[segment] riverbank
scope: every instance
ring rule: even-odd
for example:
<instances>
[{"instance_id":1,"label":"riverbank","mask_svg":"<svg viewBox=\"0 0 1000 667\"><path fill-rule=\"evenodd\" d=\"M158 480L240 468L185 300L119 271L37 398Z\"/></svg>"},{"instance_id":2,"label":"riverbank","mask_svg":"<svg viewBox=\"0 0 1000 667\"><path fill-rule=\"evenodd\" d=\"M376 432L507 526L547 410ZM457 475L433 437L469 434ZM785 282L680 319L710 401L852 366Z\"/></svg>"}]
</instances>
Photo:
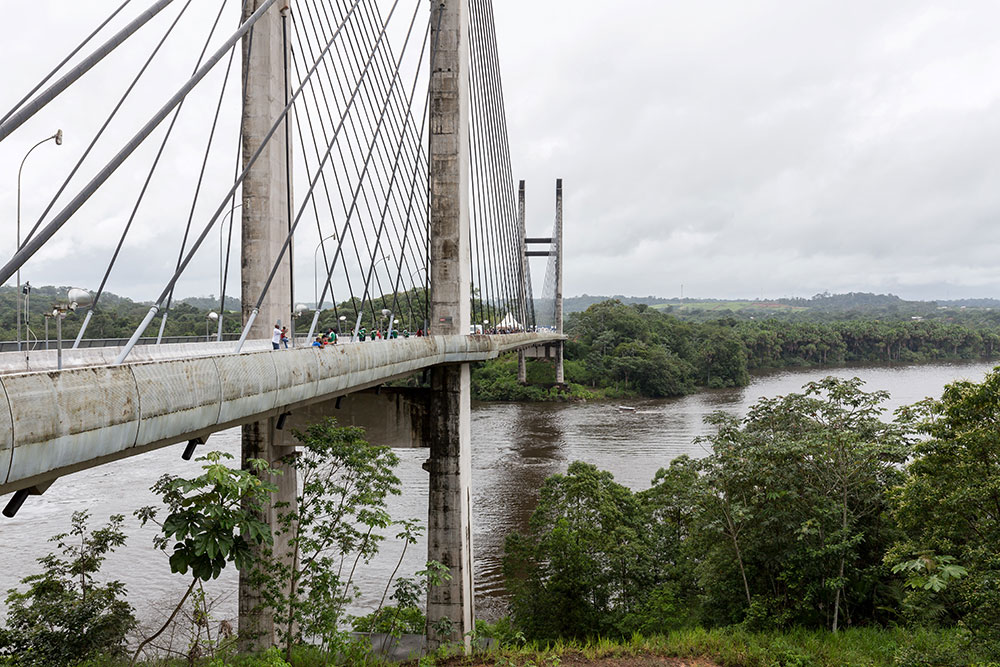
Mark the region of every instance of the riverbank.
<instances>
[{"instance_id":1,"label":"riverbank","mask_svg":"<svg viewBox=\"0 0 1000 667\"><path fill-rule=\"evenodd\" d=\"M566 361L567 384L555 386L553 364L541 362L528 364L528 383L524 386L517 381L517 354L509 354L499 358L474 365L471 382L473 400L482 402L519 403L560 403L590 401L644 400L666 398L677 398L705 392L715 391L720 388L701 385L691 387L690 391L667 396L648 396L637 390L611 386L606 387L582 384L573 380L580 372L580 363L572 360ZM874 368L899 369L914 367L935 367L943 365L992 364L1000 363L1000 358L987 357L973 360L959 358L929 361L925 360L900 361L875 363L854 361L831 364L802 362L750 368L746 382L729 388L739 389L759 380L789 372L813 372L841 376L850 375L852 370L861 371Z\"/></svg>"},{"instance_id":2,"label":"riverbank","mask_svg":"<svg viewBox=\"0 0 1000 667\"><path fill-rule=\"evenodd\" d=\"M783 632L750 632L739 626L714 629L692 628L649 637L635 636L621 641L602 639L583 642L558 641L547 644L520 643L515 639L491 649L466 656L446 649L402 664L407 667L643 667L651 666L682 667L913 667L932 665L939 667L995 667L995 653L986 648L973 646L962 631L903 628L864 628L848 629L835 634L827 631L792 630ZM313 650L296 648L289 664L275 648L262 656L232 656L195 660L193 664L208 667L317 667L328 664ZM180 667L192 664L186 659L166 659L157 661L136 663L147 667ZM119 661L97 661L87 664L93 667L122 667L127 663ZM370 667L388 667L392 664L373 658L366 664Z\"/></svg>"},{"instance_id":3,"label":"riverbank","mask_svg":"<svg viewBox=\"0 0 1000 667\"><path fill-rule=\"evenodd\" d=\"M922 664L949 667L964 665L995 665L985 650L971 647L961 632L903 628L867 628L849 629L835 634L825 631L749 632L739 627L713 629L692 628L652 637L636 636L624 641L598 640L587 642L555 642L547 646L529 645L518 647L507 646L473 656L438 657L418 663L423 667L429 664L451 667L550 667L560 666L644 667L648 665L666 665L672 667L915 667Z\"/></svg>"}]
</instances>

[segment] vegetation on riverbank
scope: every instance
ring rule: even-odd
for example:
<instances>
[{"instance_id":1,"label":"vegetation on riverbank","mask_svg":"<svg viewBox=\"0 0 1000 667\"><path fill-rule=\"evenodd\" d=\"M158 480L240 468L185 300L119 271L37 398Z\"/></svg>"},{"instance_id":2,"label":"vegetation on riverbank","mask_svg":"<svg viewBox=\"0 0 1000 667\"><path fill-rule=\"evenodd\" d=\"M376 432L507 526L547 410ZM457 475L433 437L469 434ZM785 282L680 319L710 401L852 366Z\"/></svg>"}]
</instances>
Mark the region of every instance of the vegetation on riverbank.
<instances>
[{"instance_id":1,"label":"vegetation on riverbank","mask_svg":"<svg viewBox=\"0 0 1000 667\"><path fill-rule=\"evenodd\" d=\"M942 397L899 410L894 421L882 421L886 392L863 392L859 380L828 379L806 385L802 393L762 399L742 419L720 413L711 417L716 432L705 440L711 453L700 461L681 456L656 473L649 488L636 493L614 481L611 474L579 461L546 480L526 533L508 536L503 560L514 630L535 641L665 635L736 632L766 643L780 636L795 636L788 661L770 654L770 662L720 661L724 664L891 664L964 665L1000 661L1000 577L1000 504L996 501L1000 469L996 454L1000 370L992 372L982 383L958 382L948 386ZM845 628L890 644L880 659L832 662L802 648L815 636L835 644ZM894 633L912 634L914 643L888 641Z\"/></svg>"},{"instance_id":2,"label":"vegetation on riverbank","mask_svg":"<svg viewBox=\"0 0 1000 667\"><path fill-rule=\"evenodd\" d=\"M992 358L1000 353L1000 314L969 313L965 318L911 319L782 320L725 318L706 321L687 321L643 304L625 305L617 301L605 301L570 316L566 324L565 375L569 390L550 389L555 377L550 362L529 362L529 387L518 384L516 360L510 356L478 365L473 374L474 396L480 400L572 400L581 398L668 397L685 395L699 389L746 386L753 371L785 367L832 367L855 363L905 363Z\"/></svg>"},{"instance_id":3,"label":"vegetation on riverbank","mask_svg":"<svg viewBox=\"0 0 1000 667\"><path fill-rule=\"evenodd\" d=\"M624 639L601 639L507 642L489 650L468 656L441 657L433 661L438 666L508 667L567 667L579 665L603 665L609 667L639 667L643 665L666 665L670 667L911 667L934 665L977 665L984 667L996 665L985 652L970 649L961 631L901 628L857 628L836 633L798 628L784 631L749 631L739 625L723 628L688 628L651 636L637 634Z\"/></svg>"}]
</instances>

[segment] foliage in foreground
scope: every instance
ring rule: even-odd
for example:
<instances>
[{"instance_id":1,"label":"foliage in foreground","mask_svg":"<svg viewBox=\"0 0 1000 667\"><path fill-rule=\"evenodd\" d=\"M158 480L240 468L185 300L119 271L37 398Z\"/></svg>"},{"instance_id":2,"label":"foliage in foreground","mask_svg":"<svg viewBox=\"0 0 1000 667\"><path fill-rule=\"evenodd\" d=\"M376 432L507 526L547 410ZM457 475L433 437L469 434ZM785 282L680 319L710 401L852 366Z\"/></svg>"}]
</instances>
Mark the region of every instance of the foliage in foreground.
<instances>
[{"instance_id":1,"label":"foliage in foreground","mask_svg":"<svg viewBox=\"0 0 1000 667\"><path fill-rule=\"evenodd\" d=\"M1000 539L1000 469L995 449L1000 436L1000 369L978 384L963 382L948 386L941 400L902 410L893 423L880 420L886 393L861 391L861 380L828 379L806 385L803 393L759 401L744 419L714 414L715 433L705 440L711 453L699 462L682 456L657 473L650 489L635 493L615 482L611 475L579 461L546 481L527 533L508 537L504 564L515 623L528 639L619 637L697 626L722 627L738 624L750 631L786 630L794 627L839 629L907 623L912 627L957 628L969 645L986 656L1000 657L1000 563L996 552Z\"/></svg>"},{"instance_id":2,"label":"foliage in foreground","mask_svg":"<svg viewBox=\"0 0 1000 667\"><path fill-rule=\"evenodd\" d=\"M618 659L654 656L708 660L723 667L997 667L988 654L976 648L963 631L860 628L834 633L823 630L792 629L783 631L751 632L740 626L713 629L689 628L656 635L637 634L624 639L559 640L548 642L512 641L467 658L449 658L425 659L421 664L496 666L501 667L550 667L587 660Z\"/></svg>"},{"instance_id":3,"label":"foliage in foreground","mask_svg":"<svg viewBox=\"0 0 1000 667\"><path fill-rule=\"evenodd\" d=\"M125 585L115 580L102 584L95 578L107 555L125 543L126 537L122 529L124 515L114 515L102 529L90 530L88 526L89 512L73 512L70 532L52 537L61 555L51 553L39 559L44 572L24 578L25 591L10 590L6 600L8 607L6 627L0 630L0 656L6 656L5 664L21 666L39 666L67 664L103 655L115 657L125 654L127 633L137 624L132 608L125 599Z\"/></svg>"}]
</instances>

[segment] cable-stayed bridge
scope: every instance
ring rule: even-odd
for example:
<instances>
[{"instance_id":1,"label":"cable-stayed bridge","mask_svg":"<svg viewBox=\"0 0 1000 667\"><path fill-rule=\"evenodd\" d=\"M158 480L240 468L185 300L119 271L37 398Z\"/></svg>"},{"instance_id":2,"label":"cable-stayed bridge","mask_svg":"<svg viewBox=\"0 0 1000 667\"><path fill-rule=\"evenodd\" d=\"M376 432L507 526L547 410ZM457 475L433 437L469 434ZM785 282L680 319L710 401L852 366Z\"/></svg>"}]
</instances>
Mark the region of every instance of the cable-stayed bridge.
<instances>
[{"instance_id":1,"label":"cable-stayed bridge","mask_svg":"<svg viewBox=\"0 0 1000 667\"><path fill-rule=\"evenodd\" d=\"M126 0L109 8L36 84L0 109L0 153L82 89L101 67L120 74L119 89L92 91L104 108L65 179L56 179L42 214L21 220L19 179L16 248L0 271L0 282L15 281L22 299L21 274L75 228L94 224L94 201L114 202L117 238L103 265L91 267L96 288L77 337L65 350L41 352L18 308L18 351L0 355L0 493L14 492L8 511L62 475L171 444L187 443L187 453L217 430L241 425L243 458L265 458L276 465L295 448L289 425L337 412L342 396L423 371L427 378L414 419L429 454L428 557L451 567L452 580L428 592L428 620L431 642L460 639L473 629L469 363L516 350L527 356L552 356L562 382L561 292L562 186L557 187L557 216L551 237L527 238L523 187L515 187L491 0L306 0ZM140 279L161 284L143 321L123 345L86 348L87 329L121 263L134 265L151 220L160 238L176 240L169 263L149 262ZM163 342L177 286L207 263L218 263L220 304L215 342L176 344ZM270 645L275 632L252 581L240 581L240 628L249 648ZM533 297L528 256L548 256L545 294ZM163 59L190 58L189 72L174 82L156 69ZM274 503L294 501L297 486L293 471L285 466ZM345 332L337 347L310 347L314 334L330 327ZM273 350L272 335L285 322L294 349ZM54 319L91 298L77 294L54 306ZM223 305L238 283L242 313L227 316ZM430 628L445 616L453 623L451 636L436 636ZM239 339L225 341L222 329L237 318ZM302 262L313 268L313 284L296 279ZM401 327L426 335L398 338ZM357 341L377 331L378 341Z\"/></svg>"}]
</instances>

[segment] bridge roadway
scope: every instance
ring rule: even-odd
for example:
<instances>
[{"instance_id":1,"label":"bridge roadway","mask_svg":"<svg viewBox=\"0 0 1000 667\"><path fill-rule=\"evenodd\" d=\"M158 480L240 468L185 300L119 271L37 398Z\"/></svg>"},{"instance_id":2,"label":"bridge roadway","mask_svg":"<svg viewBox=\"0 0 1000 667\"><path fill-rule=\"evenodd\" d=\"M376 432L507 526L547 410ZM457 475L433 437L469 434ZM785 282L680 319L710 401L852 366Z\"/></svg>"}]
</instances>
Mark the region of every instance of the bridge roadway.
<instances>
[{"instance_id":1,"label":"bridge roadway","mask_svg":"<svg viewBox=\"0 0 1000 667\"><path fill-rule=\"evenodd\" d=\"M188 343L134 348L127 364L113 366L119 347L64 350L63 370L56 371L55 350L31 352L29 371L22 353L0 353L0 495L27 488L41 490L60 476L210 434L388 382L436 365L486 360L512 350L563 340L560 334L541 332L497 335L451 335L344 344L323 348L303 347L273 351L269 341L248 341L240 354L233 353L234 343Z\"/></svg>"}]
</instances>

